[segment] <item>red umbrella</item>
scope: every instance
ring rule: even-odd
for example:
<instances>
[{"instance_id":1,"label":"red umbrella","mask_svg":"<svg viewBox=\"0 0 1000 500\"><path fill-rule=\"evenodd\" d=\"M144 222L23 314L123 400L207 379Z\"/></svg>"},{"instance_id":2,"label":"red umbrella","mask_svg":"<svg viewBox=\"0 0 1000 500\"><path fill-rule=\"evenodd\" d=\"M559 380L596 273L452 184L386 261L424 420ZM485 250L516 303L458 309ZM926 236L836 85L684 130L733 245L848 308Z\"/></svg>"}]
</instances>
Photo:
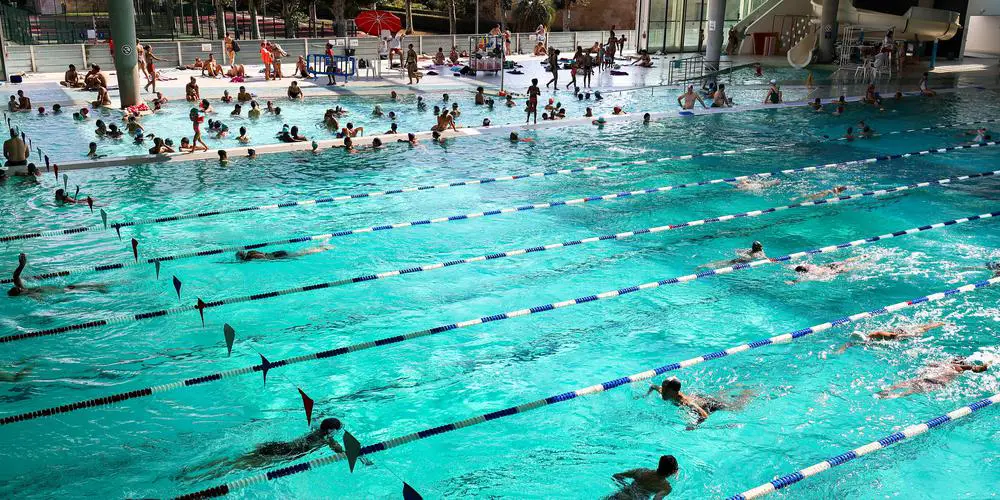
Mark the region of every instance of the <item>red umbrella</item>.
<instances>
[{"instance_id":1,"label":"red umbrella","mask_svg":"<svg viewBox=\"0 0 1000 500\"><path fill-rule=\"evenodd\" d=\"M403 27L400 18L394 14L389 12L376 10L368 10L360 13L355 19L357 28L371 35L378 36L385 30L393 34L397 32Z\"/></svg>"}]
</instances>

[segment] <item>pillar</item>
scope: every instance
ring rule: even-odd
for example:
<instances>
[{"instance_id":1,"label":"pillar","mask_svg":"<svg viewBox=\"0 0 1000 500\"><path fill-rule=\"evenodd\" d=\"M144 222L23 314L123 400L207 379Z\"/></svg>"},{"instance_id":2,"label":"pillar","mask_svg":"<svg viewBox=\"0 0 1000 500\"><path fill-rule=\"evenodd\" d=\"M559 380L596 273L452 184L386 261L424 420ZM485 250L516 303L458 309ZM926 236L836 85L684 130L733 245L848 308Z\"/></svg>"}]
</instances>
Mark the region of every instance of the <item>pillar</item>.
<instances>
[{"instance_id":1,"label":"pillar","mask_svg":"<svg viewBox=\"0 0 1000 500\"><path fill-rule=\"evenodd\" d=\"M135 43L137 38L136 33L134 4L131 0L109 0L108 5L111 33L115 51L113 55L114 64L117 74L121 104L123 108L141 103L140 83Z\"/></svg>"},{"instance_id":2,"label":"pillar","mask_svg":"<svg viewBox=\"0 0 1000 500\"><path fill-rule=\"evenodd\" d=\"M709 0L707 16L707 22L705 66L705 71L713 72L718 70L722 47L724 24L726 5L726 0Z\"/></svg>"},{"instance_id":3,"label":"pillar","mask_svg":"<svg viewBox=\"0 0 1000 500\"><path fill-rule=\"evenodd\" d=\"M820 32L818 58L818 63L829 63L833 61L835 57L835 43L839 32L837 20L837 16L839 7L839 0L823 0L821 16Z\"/></svg>"}]
</instances>

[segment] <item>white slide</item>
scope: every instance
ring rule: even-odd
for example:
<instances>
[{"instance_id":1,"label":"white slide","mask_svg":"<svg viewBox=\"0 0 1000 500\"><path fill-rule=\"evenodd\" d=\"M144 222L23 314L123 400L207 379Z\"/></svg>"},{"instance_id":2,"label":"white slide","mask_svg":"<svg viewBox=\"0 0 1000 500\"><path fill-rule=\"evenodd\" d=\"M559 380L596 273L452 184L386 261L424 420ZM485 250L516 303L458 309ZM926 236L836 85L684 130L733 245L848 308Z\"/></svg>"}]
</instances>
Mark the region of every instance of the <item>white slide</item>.
<instances>
[{"instance_id":1,"label":"white slide","mask_svg":"<svg viewBox=\"0 0 1000 500\"><path fill-rule=\"evenodd\" d=\"M796 69L803 69L811 63L817 45L819 29L813 29L811 33L806 35L787 52L786 57L789 64Z\"/></svg>"},{"instance_id":2,"label":"white slide","mask_svg":"<svg viewBox=\"0 0 1000 500\"><path fill-rule=\"evenodd\" d=\"M866 38L873 37L880 39L889 28L894 28L894 40L922 41L950 40L961 27L959 13L945 10L919 7L911 7L905 14L901 16L854 8L850 1L841 1L838 13L838 24L843 25L851 25L864 29ZM822 0L811 0L813 15L817 18L821 18Z\"/></svg>"}]
</instances>

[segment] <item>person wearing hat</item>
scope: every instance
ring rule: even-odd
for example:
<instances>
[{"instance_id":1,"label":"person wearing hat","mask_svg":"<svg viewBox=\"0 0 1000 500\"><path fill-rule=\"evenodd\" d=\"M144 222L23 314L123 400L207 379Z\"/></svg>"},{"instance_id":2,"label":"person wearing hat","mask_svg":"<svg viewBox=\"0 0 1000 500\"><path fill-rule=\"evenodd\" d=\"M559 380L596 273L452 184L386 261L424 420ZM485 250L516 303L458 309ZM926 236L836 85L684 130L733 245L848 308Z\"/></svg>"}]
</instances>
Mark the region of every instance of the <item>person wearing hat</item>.
<instances>
[{"instance_id":1,"label":"person wearing hat","mask_svg":"<svg viewBox=\"0 0 1000 500\"><path fill-rule=\"evenodd\" d=\"M782 102L782 93L779 88L775 79L771 79L769 88L766 96L763 102L765 104L777 104Z\"/></svg>"}]
</instances>

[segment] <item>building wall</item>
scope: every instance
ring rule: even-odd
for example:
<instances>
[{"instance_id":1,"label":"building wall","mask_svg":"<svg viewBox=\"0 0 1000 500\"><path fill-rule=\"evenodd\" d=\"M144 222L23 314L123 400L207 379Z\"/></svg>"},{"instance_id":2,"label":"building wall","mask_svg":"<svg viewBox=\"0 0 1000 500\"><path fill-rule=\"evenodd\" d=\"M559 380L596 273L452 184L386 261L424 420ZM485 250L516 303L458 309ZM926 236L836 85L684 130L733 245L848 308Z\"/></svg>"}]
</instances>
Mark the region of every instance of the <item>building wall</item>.
<instances>
[{"instance_id":1,"label":"building wall","mask_svg":"<svg viewBox=\"0 0 1000 500\"><path fill-rule=\"evenodd\" d=\"M570 17L567 29L572 31L589 30L609 30L613 24L619 30L631 30L635 28L636 18L636 3L631 0L615 0L609 1L591 0L589 5L583 7L575 6L569 11ZM553 30L563 30L566 10L558 10L551 28Z\"/></svg>"},{"instance_id":2,"label":"building wall","mask_svg":"<svg viewBox=\"0 0 1000 500\"><path fill-rule=\"evenodd\" d=\"M970 26L970 16L1000 16L1000 0L968 0L965 18L963 20L963 24L967 28L962 31L961 55L965 56L967 52L977 52L968 50L968 45L971 37L977 42L981 36L990 36L983 34L977 34L973 32L979 30L983 23L977 23L977 27Z\"/></svg>"}]
</instances>

